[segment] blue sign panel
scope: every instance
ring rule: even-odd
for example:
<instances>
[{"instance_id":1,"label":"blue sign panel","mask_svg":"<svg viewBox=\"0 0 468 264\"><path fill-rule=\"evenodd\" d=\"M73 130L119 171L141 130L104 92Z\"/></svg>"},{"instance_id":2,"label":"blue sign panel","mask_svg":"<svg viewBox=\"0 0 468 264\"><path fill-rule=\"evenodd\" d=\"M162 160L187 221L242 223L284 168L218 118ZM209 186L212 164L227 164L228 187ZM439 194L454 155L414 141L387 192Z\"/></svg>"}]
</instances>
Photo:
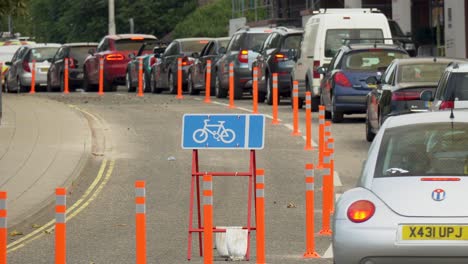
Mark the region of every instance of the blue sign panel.
<instances>
[{"instance_id":1,"label":"blue sign panel","mask_svg":"<svg viewBox=\"0 0 468 264\"><path fill-rule=\"evenodd\" d=\"M182 145L182 149L263 149L264 145L264 136L265 120L264 115L250 114L185 114L183 118Z\"/></svg>"}]
</instances>

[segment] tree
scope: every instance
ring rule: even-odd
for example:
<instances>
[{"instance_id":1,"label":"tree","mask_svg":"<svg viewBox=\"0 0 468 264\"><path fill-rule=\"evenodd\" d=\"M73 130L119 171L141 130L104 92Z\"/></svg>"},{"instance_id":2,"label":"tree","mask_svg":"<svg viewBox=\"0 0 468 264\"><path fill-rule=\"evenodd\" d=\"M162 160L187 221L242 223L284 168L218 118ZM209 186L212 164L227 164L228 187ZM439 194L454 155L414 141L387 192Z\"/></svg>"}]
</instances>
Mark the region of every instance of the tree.
<instances>
[{"instance_id":1,"label":"tree","mask_svg":"<svg viewBox=\"0 0 468 264\"><path fill-rule=\"evenodd\" d=\"M0 2L0 15L7 15L18 16L27 14L27 0L3 0L1 1Z\"/></svg>"}]
</instances>

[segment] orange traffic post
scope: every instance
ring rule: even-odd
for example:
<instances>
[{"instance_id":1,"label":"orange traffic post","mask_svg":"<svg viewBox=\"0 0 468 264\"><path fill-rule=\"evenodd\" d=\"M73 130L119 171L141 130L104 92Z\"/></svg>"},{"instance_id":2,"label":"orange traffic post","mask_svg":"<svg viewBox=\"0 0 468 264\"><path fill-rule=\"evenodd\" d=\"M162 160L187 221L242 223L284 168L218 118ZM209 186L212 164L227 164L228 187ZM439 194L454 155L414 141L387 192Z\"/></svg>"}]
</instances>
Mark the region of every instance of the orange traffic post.
<instances>
[{"instance_id":1,"label":"orange traffic post","mask_svg":"<svg viewBox=\"0 0 468 264\"><path fill-rule=\"evenodd\" d=\"M325 115L325 106L321 105L319 107L319 143L318 141L319 158L318 165L320 169L323 165L323 161L324 143L324 135Z\"/></svg>"},{"instance_id":2,"label":"orange traffic post","mask_svg":"<svg viewBox=\"0 0 468 264\"><path fill-rule=\"evenodd\" d=\"M273 83L272 89L273 91L273 117L272 124L278 124L280 123L278 119L278 105L279 101L278 94L278 75L277 73L273 73L272 83Z\"/></svg>"},{"instance_id":3,"label":"orange traffic post","mask_svg":"<svg viewBox=\"0 0 468 264\"><path fill-rule=\"evenodd\" d=\"M207 103L211 103L211 66L211 60L207 60L206 71L205 91L205 98L204 102Z\"/></svg>"},{"instance_id":4,"label":"orange traffic post","mask_svg":"<svg viewBox=\"0 0 468 264\"><path fill-rule=\"evenodd\" d=\"M256 114L258 113L258 67L254 67L253 70L253 113Z\"/></svg>"},{"instance_id":5,"label":"orange traffic post","mask_svg":"<svg viewBox=\"0 0 468 264\"><path fill-rule=\"evenodd\" d=\"M31 77L31 81L30 94L35 94L35 83L36 67L36 62L33 58L32 62ZM19 88L18 89L19 91Z\"/></svg>"},{"instance_id":6,"label":"orange traffic post","mask_svg":"<svg viewBox=\"0 0 468 264\"><path fill-rule=\"evenodd\" d=\"M320 258L319 254L315 250L315 237L314 232L315 229L314 220L314 165L313 164L305 164L305 173L306 179L305 177L306 187L306 251L303 256L305 258Z\"/></svg>"},{"instance_id":7,"label":"orange traffic post","mask_svg":"<svg viewBox=\"0 0 468 264\"><path fill-rule=\"evenodd\" d=\"M138 58L138 62L139 66L138 71L138 91L137 95L138 97L142 97L144 96L143 87L143 58Z\"/></svg>"},{"instance_id":8,"label":"orange traffic post","mask_svg":"<svg viewBox=\"0 0 468 264\"><path fill-rule=\"evenodd\" d=\"M147 256L146 251L146 196L145 181L135 181L135 192L136 214L136 264L146 264L146 260Z\"/></svg>"},{"instance_id":9,"label":"orange traffic post","mask_svg":"<svg viewBox=\"0 0 468 264\"><path fill-rule=\"evenodd\" d=\"M99 88L98 93L99 95L103 95L104 93L104 58L101 57L99 60Z\"/></svg>"},{"instance_id":10,"label":"orange traffic post","mask_svg":"<svg viewBox=\"0 0 468 264\"><path fill-rule=\"evenodd\" d=\"M55 210L56 214L55 233L55 264L66 264L66 188L56 188L56 205Z\"/></svg>"},{"instance_id":11,"label":"orange traffic post","mask_svg":"<svg viewBox=\"0 0 468 264\"><path fill-rule=\"evenodd\" d=\"M331 152L325 152L324 155L323 173L322 202L322 228L318 235L325 236L331 236L332 232L330 222L330 218L331 203L334 202L330 200L330 192L331 188L330 183L331 183L330 179L331 175L330 168Z\"/></svg>"},{"instance_id":12,"label":"orange traffic post","mask_svg":"<svg viewBox=\"0 0 468 264\"><path fill-rule=\"evenodd\" d=\"M305 102L306 112L306 143L305 150L313 150L312 143L312 127L311 123L312 119L311 106L311 92L306 92L306 98Z\"/></svg>"},{"instance_id":13,"label":"orange traffic post","mask_svg":"<svg viewBox=\"0 0 468 264\"><path fill-rule=\"evenodd\" d=\"M203 175L203 211L204 231L203 229L204 235L204 241L203 245L204 247L203 251L204 259L204 264L209 264L213 263L213 200L212 179L212 175Z\"/></svg>"},{"instance_id":14,"label":"orange traffic post","mask_svg":"<svg viewBox=\"0 0 468 264\"><path fill-rule=\"evenodd\" d=\"M177 69L177 94L176 98L179 99L183 99L182 90L182 58L178 58L177 61L178 68Z\"/></svg>"},{"instance_id":15,"label":"orange traffic post","mask_svg":"<svg viewBox=\"0 0 468 264\"><path fill-rule=\"evenodd\" d=\"M7 209L6 205L7 201L7 193L3 191L1 192L0 193L0 264L6 264L7 262ZM0 70L1 72L1 67Z\"/></svg>"},{"instance_id":16,"label":"orange traffic post","mask_svg":"<svg viewBox=\"0 0 468 264\"><path fill-rule=\"evenodd\" d=\"M64 89L63 93L66 94L70 93L69 92L69 58L65 58L64 65L64 77L63 75L64 81Z\"/></svg>"},{"instance_id":17,"label":"orange traffic post","mask_svg":"<svg viewBox=\"0 0 468 264\"><path fill-rule=\"evenodd\" d=\"M264 169L256 169L256 198L255 202L256 208L256 234L257 264L262 264L266 263L265 254L265 204L264 200L265 196L265 186L264 173Z\"/></svg>"},{"instance_id":18,"label":"orange traffic post","mask_svg":"<svg viewBox=\"0 0 468 264\"><path fill-rule=\"evenodd\" d=\"M234 107L235 109L234 100L234 88L235 90L234 83L234 64L231 62L229 65L229 108L233 109Z\"/></svg>"},{"instance_id":19,"label":"orange traffic post","mask_svg":"<svg viewBox=\"0 0 468 264\"><path fill-rule=\"evenodd\" d=\"M327 141L327 149L330 153L330 178L329 176L330 182L330 193L329 191L330 198L329 198L331 202L330 207L330 213L333 214L334 212L334 206L335 200L334 195L335 197L334 182L334 138L330 137L329 137Z\"/></svg>"},{"instance_id":20,"label":"orange traffic post","mask_svg":"<svg viewBox=\"0 0 468 264\"><path fill-rule=\"evenodd\" d=\"M295 136L300 136L301 134L299 131L299 115L298 111L299 107L299 98L298 85L298 81L294 81L293 84L293 130L292 135Z\"/></svg>"}]
</instances>

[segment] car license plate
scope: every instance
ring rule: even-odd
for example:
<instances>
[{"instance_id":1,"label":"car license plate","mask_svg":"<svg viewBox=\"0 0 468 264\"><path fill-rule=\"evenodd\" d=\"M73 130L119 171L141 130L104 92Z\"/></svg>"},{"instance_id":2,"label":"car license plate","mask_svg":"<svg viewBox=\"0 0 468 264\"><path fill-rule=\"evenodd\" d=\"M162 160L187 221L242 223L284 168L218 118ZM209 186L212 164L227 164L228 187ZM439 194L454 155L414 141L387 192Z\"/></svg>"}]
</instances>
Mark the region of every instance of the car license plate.
<instances>
[{"instance_id":1,"label":"car license plate","mask_svg":"<svg viewBox=\"0 0 468 264\"><path fill-rule=\"evenodd\" d=\"M468 240L468 226L462 225L402 225L402 240Z\"/></svg>"},{"instance_id":2,"label":"car license plate","mask_svg":"<svg viewBox=\"0 0 468 264\"><path fill-rule=\"evenodd\" d=\"M374 89L377 88L377 85L373 84L368 84L367 87L370 88Z\"/></svg>"},{"instance_id":3,"label":"car license plate","mask_svg":"<svg viewBox=\"0 0 468 264\"><path fill-rule=\"evenodd\" d=\"M48 72L48 68L42 68L39 70L43 73L47 73Z\"/></svg>"}]
</instances>

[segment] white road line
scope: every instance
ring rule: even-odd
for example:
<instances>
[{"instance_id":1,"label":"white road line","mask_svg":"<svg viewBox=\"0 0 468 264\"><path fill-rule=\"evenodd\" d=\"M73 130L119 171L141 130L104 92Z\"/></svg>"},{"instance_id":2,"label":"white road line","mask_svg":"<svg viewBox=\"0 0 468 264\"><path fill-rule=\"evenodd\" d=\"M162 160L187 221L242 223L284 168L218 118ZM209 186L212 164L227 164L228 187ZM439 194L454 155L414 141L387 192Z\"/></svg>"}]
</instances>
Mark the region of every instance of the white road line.
<instances>
[{"instance_id":1,"label":"white road line","mask_svg":"<svg viewBox=\"0 0 468 264\"><path fill-rule=\"evenodd\" d=\"M318 147L318 146L312 139L312 146L314 147ZM305 141L306 140L306 136L302 136L302 137L304 140Z\"/></svg>"},{"instance_id":2,"label":"white road line","mask_svg":"<svg viewBox=\"0 0 468 264\"><path fill-rule=\"evenodd\" d=\"M332 245L331 243L330 246L328 248L322 256L322 258L333 258L333 254Z\"/></svg>"},{"instance_id":3,"label":"white road line","mask_svg":"<svg viewBox=\"0 0 468 264\"><path fill-rule=\"evenodd\" d=\"M341 180L337 171L334 171L334 186L339 186L337 187L343 186Z\"/></svg>"},{"instance_id":4,"label":"white road line","mask_svg":"<svg viewBox=\"0 0 468 264\"><path fill-rule=\"evenodd\" d=\"M342 194L338 193L339 194L335 194L335 201L336 201L340 198Z\"/></svg>"},{"instance_id":5,"label":"white road line","mask_svg":"<svg viewBox=\"0 0 468 264\"><path fill-rule=\"evenodd\" d=\"M253 111L249 109L241 107L236 107L239 109L247 112L251 112L252 114Z\"/></svg>"},{"instance_id":6,"label":"white road line","mask_svg":"<svg viewBox=\"0 0 468 264\"><path fill-rule=\"evenodd\" d=\"M199 101L203 100L202 99L197 97L195 97L192 99Z\"/></svg>"}]
</instances>

